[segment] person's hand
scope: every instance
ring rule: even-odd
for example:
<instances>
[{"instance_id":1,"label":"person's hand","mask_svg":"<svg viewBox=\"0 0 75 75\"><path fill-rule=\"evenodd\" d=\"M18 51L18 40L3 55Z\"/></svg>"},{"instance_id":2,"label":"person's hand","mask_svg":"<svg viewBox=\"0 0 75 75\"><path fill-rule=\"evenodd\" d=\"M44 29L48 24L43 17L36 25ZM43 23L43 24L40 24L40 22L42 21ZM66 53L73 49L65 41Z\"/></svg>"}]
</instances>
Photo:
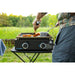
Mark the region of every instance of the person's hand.
<instances>
[{"instance_id":1,"label":"person's hand","mask_svg":"<svg viewBox=\"0 0 75 75\"><path fill-rule=\"evenodd\" d=\"M34 33L35 31L36 33L36 31L40 26L40 24L37 25L37 21L42 21L40 20L35 19L33 22Z\"/></svg>"},{"instance_id":2,"label":"person's hand","mask_svg":"<svg viewBox=\"0 0 75 75\"><path fill-rule=\"evenodd\" d=\"M35 33L36 31L40 26L40 23L37 24L38 21L42 21L40 19L47 13L45 12L39 12L36 17L36 18L33 23L34 31Z\"/></svg>"},{"instance_id":3,"label":"person's hand","mask_svg":"<svg viewBox=\"0 0 75 75\"><path fill-rule=\"evenodd\" d=\"M57 22L55 26L55 27L59 26L59 22Z\"/></svg>"}]
</instances>

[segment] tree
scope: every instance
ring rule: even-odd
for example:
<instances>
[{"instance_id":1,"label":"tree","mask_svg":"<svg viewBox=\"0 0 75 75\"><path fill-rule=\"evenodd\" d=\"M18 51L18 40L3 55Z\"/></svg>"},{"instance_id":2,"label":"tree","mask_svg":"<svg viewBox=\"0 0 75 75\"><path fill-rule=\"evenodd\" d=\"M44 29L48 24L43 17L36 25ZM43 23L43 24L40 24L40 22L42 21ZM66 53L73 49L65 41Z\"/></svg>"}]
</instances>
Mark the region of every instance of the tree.
<instances>
[{"instance_id":1,"label":"tree","mask_svg":"<svg viewBox=\"0 0 75 75\"><path fill-rule=\"evenodd\" d=\"M47 27L49 23L48 19L49 21L49 16L47 15L48 16L44 16L41 20L41 27Z\"/></svg>"},{"instance_id":2,"label":"tree","mask_svg":"<svg viewBox=\"0 0 75 75\"><path fill-rule=\"evenodd\" d=\"M20 27L18 26L23 27L32 27L33 26L32 23L36 16L34 16L30 15L26 17L21 15L19 16L11 14L9 16L5 13L1 13L3 14L0 14L0 26L16 26ZM49 14L45 16L41 19L41 25L39 26L44 27L50 26L50 27L55 25L57 21L57 15L53 15Z\"/></svg>"},{"instance_id":3,"label":"tree","mask_svg":"<svg viewBox=\"0 0 75 75\"><path fill-rule=\"evenodd\" d=\"M31 25L31 23L29 19L27 18L25 21L25 27L30 27Z\"/></svg>"},{"instance_id":4,"label":"tree","mask_svg":"<svg viewBox=\"0 0 75 75\"><path fill-rule=\"evenodd\" d=\"M49 21L48 19L49 23L49 26L52 27L56 25L57 21L57 16L55 15L50 15L49 13Z\"/></svg>"},{"instance_id":5,"label":"tree","mask_svg":"<svg viewBox=\"0 0 75 75\"><path fill-rule=\"evenodd\" d=\"M1 15L0 13L0 26L8 26L9 24L8 17L6 13L2 13Z\"/></svg>"},{"instance_id":6,"label":"tree","mask_svg":"<svg viewBox=\"0 0 75 75\"><path fill-rule=\"evenodd\" d=\"M29 19L30 23L29 26L32 27L33 26L32 23L35 18L36 17L31 15L33 14L30 15L25 18Z\"/></svg>"},{"instance_id":7,"label":"tree","mask_svg":"<svg viewBox=\"0 0 75 75\"><path fill-rule=\"evenodd\" d=\"M16 26L17 23L19 19L17 15L10 14L9 17L9 21L11 26Z\"/></svg>"}]
</instances>

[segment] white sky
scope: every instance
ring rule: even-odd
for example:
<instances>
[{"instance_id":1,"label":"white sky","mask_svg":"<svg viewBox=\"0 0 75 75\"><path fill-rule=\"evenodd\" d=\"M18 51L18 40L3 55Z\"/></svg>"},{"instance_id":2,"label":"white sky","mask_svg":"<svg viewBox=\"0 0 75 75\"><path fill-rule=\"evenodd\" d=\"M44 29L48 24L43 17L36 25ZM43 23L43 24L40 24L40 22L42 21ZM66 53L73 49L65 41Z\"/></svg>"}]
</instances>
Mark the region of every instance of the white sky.
<instances>
[{"instance_id":1,"label":"white sky","mask_svg":"<svg viewBox=\"0 0 75 75\"><path fill-rule=\"evenodd\" d=\"M49 12L47 13L54 15L52 14L56 14L60 12L75 12L75 2L73 2L74 0L69 1L71 0L1 0L0 3L0 13L2 13L3 12L8 14L8 15L12 13L14 15L20 15L27 16L31 14L35 15L39 12Z\"/></svg>"}]
</instances>

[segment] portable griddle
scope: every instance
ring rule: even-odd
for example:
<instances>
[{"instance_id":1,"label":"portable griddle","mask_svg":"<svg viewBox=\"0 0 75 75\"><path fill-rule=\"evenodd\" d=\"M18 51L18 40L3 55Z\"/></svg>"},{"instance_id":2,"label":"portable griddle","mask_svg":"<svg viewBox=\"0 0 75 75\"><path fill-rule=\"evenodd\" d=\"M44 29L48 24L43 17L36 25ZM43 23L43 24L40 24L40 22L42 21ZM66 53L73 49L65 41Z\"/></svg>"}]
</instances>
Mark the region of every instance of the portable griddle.
<instances>
[{"instance_id":1,"label":"portable griddle","mask_svg":"<svg viewBox=\"0 0 75 75\"><path fill-rule=\"evenodd\" d=\"M53 48L53 41L52 37L48 34L45 36L31 37L22 37L22 35L27 34L32 34L33 35L35 33L21 33L20 35L16 37L15 42L15 49L19 51L33 52L51 52L51 51Z\"/></svg>"},{"instance_id":2,"label":"portable griddle","mask_svg":"<svg viewBox=\"0 0 75 75\"><path fill-rule=\"evenodd\" d=\"M51 53L53 49L53 44L54 46L52 37L48 34L44 36L45 35L43 35L36 37L22 37L22 35L26 34L30 34L34 35L34 33L20 33L22 34L18 34L20 35L16 37L15 42L15 47L11 50L18 58L24 62L25 62L21 56L16 53L24 53L24 55L31 61L29 62L34 62L40 54L41 53ZM30 58L27 54L26 56L26 53L34 53L34 54L30 60Z\"/></svg>"}]
</instances>

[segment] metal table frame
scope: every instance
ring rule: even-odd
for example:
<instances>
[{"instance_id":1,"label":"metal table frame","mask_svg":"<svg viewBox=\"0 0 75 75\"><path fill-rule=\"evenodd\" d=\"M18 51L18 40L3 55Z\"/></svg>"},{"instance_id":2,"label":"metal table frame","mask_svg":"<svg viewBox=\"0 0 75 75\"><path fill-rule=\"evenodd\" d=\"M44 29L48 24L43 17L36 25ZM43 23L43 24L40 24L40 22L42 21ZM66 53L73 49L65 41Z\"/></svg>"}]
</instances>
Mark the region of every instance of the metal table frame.
<instances>
[{"instance_id":1,"label":"metal table frame","mask_svg":"<svg viewBox=\"0 0 75 75\"><path fill-rule=\"evenodd\" d=\"M11 51L13 53L23 62L25 63L26 61L19 55L16 53L24 53L24 54L29 60L29 62L35 62L35 61L38 57L40 54L41 53L52 53L49 51L50 52L45 51L47 52L39 51L21 51L15 50L15 46ZM34 53L34 54L31 59L26 53Z\"/></svg>"}]
</instances>

